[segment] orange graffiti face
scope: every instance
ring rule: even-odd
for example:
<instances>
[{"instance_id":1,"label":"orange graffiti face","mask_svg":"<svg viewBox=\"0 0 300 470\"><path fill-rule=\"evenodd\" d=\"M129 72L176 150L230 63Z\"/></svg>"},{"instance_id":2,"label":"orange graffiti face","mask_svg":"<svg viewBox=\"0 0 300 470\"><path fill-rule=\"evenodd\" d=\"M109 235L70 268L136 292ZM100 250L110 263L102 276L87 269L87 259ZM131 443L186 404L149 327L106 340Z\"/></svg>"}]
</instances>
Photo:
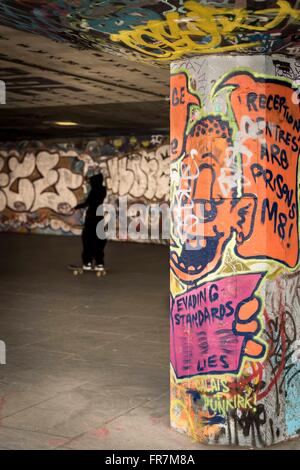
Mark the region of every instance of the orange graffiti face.
<instances>
[{"instance_id":1,"label":"orange graffiti face","mask_svg":"<svg viewBox=\"0 0 300 470\"><path fill-rule=\"evenodd\" d=\"M186 155L181 162L179 187L175 196L175 218L174 222L175 232L174 242L178 239L177 249L171 247L171 267L177 276L184 282L191 282L202 277L216 268L222 257L222 253L226 245L232 237L234 232L237 234L237 244L242 242L250 235L255 205L255 198L249 194L237 198L238 182L238 172L235 163L228 160L228 147L232 146L232 131L227 122L215 116L210 116L197 122L188 136L186 142Z\"/></svg>"}]
</instances>

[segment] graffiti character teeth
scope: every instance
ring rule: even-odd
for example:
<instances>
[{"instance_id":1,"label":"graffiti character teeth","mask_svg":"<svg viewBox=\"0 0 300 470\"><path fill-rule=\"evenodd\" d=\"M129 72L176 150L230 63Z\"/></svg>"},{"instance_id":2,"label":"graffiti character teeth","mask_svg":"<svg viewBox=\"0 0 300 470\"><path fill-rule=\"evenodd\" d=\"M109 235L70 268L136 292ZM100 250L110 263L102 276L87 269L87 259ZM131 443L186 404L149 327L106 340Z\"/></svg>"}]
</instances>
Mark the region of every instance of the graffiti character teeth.
<instances>
[{"instance_id":1,"label":"graffiti character teeth","mask_svg":"<svg viewBox=\"0 0 300 470\"><path fill-rule=\"evenodd\" d=\"M188 240L184 243L179 258L175 252L171 252L171 263L175 269L180 269L182 274L187 275L187 282L189 275L198 276L202 274L208 264L213 261L218 247L219 241L225 234L221 232L217 232L215 236L197 239L195 244L195 240L190 241Z\"/></svg>"}]
</instances>

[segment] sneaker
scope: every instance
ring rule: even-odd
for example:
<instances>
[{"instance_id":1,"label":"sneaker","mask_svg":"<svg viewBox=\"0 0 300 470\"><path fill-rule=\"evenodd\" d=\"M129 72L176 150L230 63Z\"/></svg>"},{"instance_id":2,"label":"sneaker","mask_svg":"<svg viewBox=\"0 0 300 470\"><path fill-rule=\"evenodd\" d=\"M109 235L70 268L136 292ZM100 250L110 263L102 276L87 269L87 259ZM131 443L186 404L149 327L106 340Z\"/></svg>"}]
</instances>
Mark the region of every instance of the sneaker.
<instances>
[{"instance_id":1,"label":"sneaker","mask_svg":"<svg viewBox=\"0 0 300 470\"><path fill-rule=\"evenodd\" d=\"M95 267L95 271L104 271L105 269L103 264L97 264Z\"/></svg>"},{"instance_id":2,"label":"sneaker","mask_svg":"<svg viewBox=\"0 0 300 470\"><path fill-rule=\"evenodd\" d=\"M86 271L92 270L92 263L86 263L88 264L83 264L83 270L88 270Z\"/></svg>"}]
</instances>

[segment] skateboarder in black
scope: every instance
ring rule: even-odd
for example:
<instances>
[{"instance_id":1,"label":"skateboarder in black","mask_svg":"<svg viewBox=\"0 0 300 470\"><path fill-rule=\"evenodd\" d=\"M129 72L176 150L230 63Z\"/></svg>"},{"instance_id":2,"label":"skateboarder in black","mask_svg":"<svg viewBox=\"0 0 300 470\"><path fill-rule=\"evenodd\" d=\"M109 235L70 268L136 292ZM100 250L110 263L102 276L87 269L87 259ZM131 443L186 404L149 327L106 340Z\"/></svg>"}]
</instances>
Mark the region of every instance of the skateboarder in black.
<instances>
[{"instance_id":1,"label":"skateboarder in black","mask_svg":"<svg viewBox=\"0 0 300 470\"><path fill-rule=\"evenodd\" d=\"M96 216L96 213L98 206L102 205L106 196L106 189L103 183L103 177L101 173L90 177L89 181L91 189L85 201L76 205L75 209L87 208L82 236L83 250L82 254L83 270L93 270L93 262L95 262L94 270L98 271L104 271L104 249L107 241L97 237L96 230L97 225L103 217L101 216Z\"/></svg>"}]
</instances>

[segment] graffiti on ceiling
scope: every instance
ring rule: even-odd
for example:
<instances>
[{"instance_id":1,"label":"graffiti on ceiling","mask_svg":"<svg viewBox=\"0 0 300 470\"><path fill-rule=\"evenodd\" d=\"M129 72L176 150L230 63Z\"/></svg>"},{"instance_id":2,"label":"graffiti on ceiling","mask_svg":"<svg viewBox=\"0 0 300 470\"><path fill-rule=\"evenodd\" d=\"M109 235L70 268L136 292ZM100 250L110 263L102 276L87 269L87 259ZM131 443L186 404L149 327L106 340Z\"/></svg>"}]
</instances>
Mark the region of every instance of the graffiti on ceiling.
<instances>
[{"instance_id":1,"label":"graffiti on ceiling","mask_svg":"<svg viewBox=\"0 0 300 470\"><path fill-rule=\"evenodd\" d=\"M300 0L204 0L196 1L174 0L160 0L156 1L144 0L28 0L2 0L0 6L0 20L1 24L44 35L56 41L66 41L80 48L94 48L156 63L167 63L185 56L224 53L264 54L279 53L300 57L300 35L298 31L300 19Z\"/></svg>"}]
</instances>

